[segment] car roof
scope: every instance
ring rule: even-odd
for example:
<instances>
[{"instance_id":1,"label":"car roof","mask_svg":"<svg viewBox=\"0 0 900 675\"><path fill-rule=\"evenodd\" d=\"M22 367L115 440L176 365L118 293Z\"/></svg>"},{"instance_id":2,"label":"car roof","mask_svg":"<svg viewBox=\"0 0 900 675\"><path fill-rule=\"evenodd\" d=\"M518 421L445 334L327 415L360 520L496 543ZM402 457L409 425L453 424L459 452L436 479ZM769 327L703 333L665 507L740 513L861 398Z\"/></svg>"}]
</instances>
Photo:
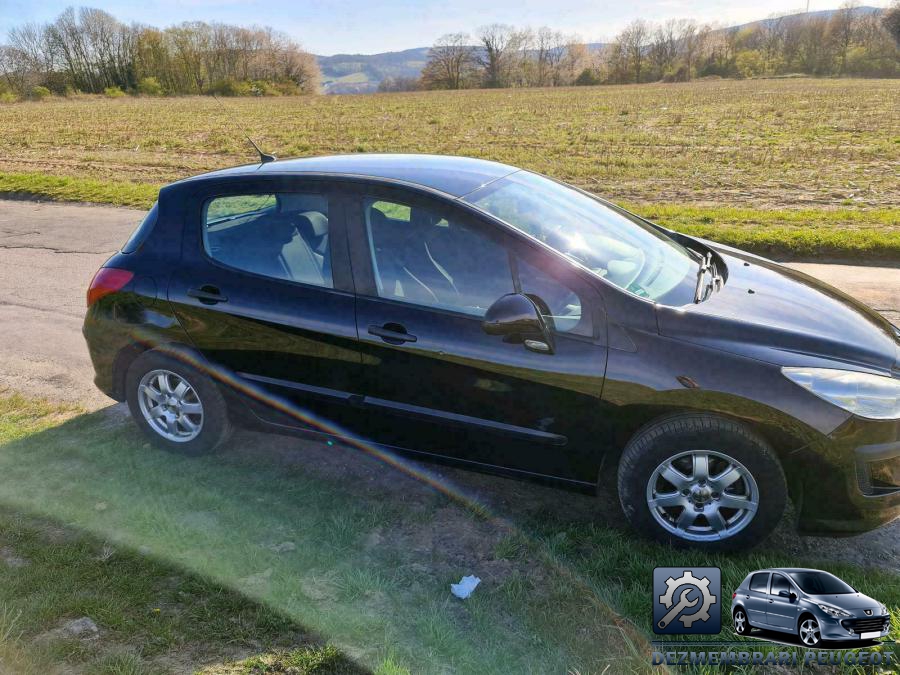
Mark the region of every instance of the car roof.
<instances>
[{"instance_id":1,"label":"car roof","mask_svg":"<svg viewBox=\"0 0 900 675\"><path fill-rule=\"evenodd\" d=\"M206 173L179 182L185 182L230 176L293 175L308 173L352 176L384 179L422 186L456 197L461 197L489 183L520 170L516 167L492 161L465 157L421 154L378 154L360 153L356 154L300 158L245 165Z\"/></svg>"},{"instance_id":2,"label":"car roof","mask_svg":"<svg viewBox=\"0 0 900 675\"><path fill-rule=\"evenodd\" d=\"M766 568L750 573L752 574L766 572L790 573L811 572L821 572L822 570L813 569L809 568Z\"/></svg>"}]
</instances>

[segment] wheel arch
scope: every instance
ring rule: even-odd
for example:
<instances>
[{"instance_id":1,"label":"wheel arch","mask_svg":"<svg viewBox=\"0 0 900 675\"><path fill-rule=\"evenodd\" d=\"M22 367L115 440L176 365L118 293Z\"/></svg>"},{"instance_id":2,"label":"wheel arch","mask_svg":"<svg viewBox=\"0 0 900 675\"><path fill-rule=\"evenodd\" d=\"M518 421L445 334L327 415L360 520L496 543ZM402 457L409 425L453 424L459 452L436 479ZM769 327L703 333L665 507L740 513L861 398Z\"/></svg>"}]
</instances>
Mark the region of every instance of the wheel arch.
<instances>
[{"instance_id":1,"label":"wheel arch","mask_svg":"<svg viewBox=\"0 0 900 675\"><path fill-rule=\"evenodd\" d=\"M796 505L802 498L802 483L799 469L793 466L792 452L809 444L811 437L795 424L785 423L784 415L773 411L772 422L763 421L759 416L739 415L731 411L726 411L688 407L675 407L635 404L621 407L618 412L620 421L614 432L610 451L604 456L601 469L617 466L628 443L647 427L679 415L707 415L723 418L745 426L768 443L781 464L787 480L789 495Z\"/></svg>"}]
</instances>

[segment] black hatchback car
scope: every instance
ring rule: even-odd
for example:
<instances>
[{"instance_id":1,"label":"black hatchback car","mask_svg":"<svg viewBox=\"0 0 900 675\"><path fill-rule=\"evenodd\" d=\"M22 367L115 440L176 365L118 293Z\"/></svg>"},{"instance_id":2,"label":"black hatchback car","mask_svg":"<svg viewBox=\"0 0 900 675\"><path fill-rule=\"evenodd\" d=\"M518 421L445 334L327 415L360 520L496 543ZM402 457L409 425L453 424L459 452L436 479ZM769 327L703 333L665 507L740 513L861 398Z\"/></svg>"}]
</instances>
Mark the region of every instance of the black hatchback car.
<instances>
[{"instance_id":1,"label":"black hatchback car","mask_svg":"<svg viewBox=\"0 0 900 675\"><path fill-rule=\"evenodd\" d=\"M639 531L659 539L707 547L739 547L760 541L778 522L792 497L802 531L839 534L866 530L900 516L900 331L883 317L829 286L760 257L667 230L573 187L512 166L467 158L407 155L349 155L263 163L205 174L169 185L129 242L99 270L90 286L84 329L100 390L128 404L136 422L158 446L192 455L212 451L226 439L234 423L360 438L390 448L477 468L587 490L616 485L625 516Z\"/></svg>"}]
</instances>

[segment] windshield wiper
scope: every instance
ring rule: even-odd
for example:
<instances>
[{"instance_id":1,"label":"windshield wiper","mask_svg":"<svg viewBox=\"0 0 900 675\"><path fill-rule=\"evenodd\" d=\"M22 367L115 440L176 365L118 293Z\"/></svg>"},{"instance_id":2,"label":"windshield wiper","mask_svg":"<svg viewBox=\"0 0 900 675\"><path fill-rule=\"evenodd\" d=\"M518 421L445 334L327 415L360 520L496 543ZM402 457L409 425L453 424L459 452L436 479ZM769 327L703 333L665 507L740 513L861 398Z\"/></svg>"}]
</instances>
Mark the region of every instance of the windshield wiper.
<instances>
[{"instance_id":1,"label":"windshield wiper","mask_svg":"<svg viewBox=\"0 0 900 675\"><path fill-rule=\"evenodd\" d=\"M714 269L712 265L712 254L708 252L704 258L703 258L698 270L694 298L694 304L699 303L705 299L707 290L711 288L715 278L714 273ZM708 272L713 275L713 281L707 284L703 284Z\"/></svg>"}]
</instances>

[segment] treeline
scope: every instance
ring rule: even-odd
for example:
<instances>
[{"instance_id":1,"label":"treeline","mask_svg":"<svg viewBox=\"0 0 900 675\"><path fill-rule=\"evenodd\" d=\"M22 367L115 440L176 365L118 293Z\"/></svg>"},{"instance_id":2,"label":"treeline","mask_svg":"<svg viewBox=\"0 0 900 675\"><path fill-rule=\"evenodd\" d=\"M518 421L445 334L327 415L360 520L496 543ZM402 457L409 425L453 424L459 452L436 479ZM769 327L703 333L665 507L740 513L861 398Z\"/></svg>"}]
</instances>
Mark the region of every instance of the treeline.
<instances>
[{"instance_id":1,"label":"treeline","mask_svg":"<svg viewBox=\"0 0 900 675\"><path fill-rule=\"evenodd\" d=\"M381 90L440 89L615 84L689 80L712 76L739 78L786 75L900 77L900 3L896 3L884 11L847 4L829 14L804 14L772 17L741 28L722 28L689 20L670 20L659 24L640 19L633 21L608 44L595 47L547 27L536 30L496 24L480 28L474 37L466 33L444 34L429 50L427 63L420 79L389 79L382 83Z\"/></svg>"},{"instance_id":2,"label":"treeline","mask_svg":"<svg viewBox=\"0 0 900 675\"><path fill-rule=\"evenodd\" d=\"M137 24L126 25L102 10L89 8L68 8L55 20L46 24L30 23L9 30L5 46L0 44L0 97L41 98L50 94L99 93L115 96L126 92L150 95L210 94L229 95L269 95L315 93L319 88L320 74L316 59L285 35L270 28L248 28L217 23L189 22L163 29Z\"/></svg>"}]
</instances>

